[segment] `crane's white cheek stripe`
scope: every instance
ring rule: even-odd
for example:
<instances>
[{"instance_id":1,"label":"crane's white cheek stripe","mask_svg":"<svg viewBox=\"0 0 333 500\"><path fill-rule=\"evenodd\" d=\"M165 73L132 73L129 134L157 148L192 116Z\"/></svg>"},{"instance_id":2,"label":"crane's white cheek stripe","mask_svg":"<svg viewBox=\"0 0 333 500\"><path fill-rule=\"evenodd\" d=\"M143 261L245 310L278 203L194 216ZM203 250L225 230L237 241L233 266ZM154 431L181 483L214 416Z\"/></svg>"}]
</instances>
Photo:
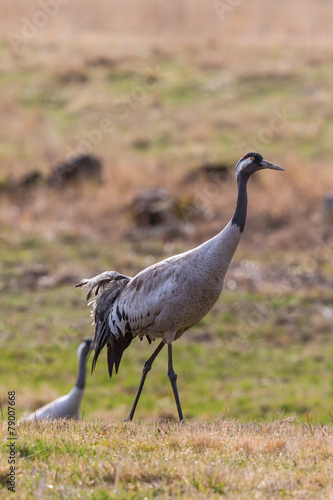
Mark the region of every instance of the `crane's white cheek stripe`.
<instances>
[{"instance_id":1,"label":"crane's white cheek stripe","mask_svg":"<svg viewBox=\"0 0 333 500\"><path fill-rule=\"evenodd\" d=\"M251 157L250 157L243 160L241 158L238 163L235 170L237 175L245 168L251 163L252 163Z\"/></svg>"}]
</instances>

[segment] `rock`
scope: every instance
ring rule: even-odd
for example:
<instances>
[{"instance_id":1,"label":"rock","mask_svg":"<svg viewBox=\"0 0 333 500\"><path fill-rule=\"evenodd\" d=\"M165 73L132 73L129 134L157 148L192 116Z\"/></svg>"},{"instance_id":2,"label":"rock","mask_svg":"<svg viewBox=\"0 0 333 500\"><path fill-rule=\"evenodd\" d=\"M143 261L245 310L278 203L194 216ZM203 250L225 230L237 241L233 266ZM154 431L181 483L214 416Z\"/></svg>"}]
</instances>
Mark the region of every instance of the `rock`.
<instances>
[{"instance_id":1,"label":"rock","mask_svg":"<svg viewBox=\"0 0 333 500\"><path fill-rule=\"evenodd\" d=\"M39 170L35 170L30 172L15 180L11 177L0 178L0 191L11 194L19 194L21 195L29 192L38 185L42 184L44 180L42 174Z\"/></svg>"},{"instance_id":2,"label":"rock","mask_svg":"<svg viewBox=\"0 0 333 500\"><path fill-rule=\"evenodd\" d=\"M192 182L203 176L206 179L210 181L226 181L229 177L229 173L231 165L222 162L212 163L208 162L196 168L184 177L184 182Z\"/></svg>"},{"instance_id":3,"label":"rock","mask_svg":"<svg viewBox=\"0 0 333 500\"><path fill-rule=\"evenodd\" d=\"M99 159L98 159L92 155L86 154L88 155L80 155L60 163L53 168L51 173L49 176L47 181L50 186L59 188L69 185L75 185L84 181L92 181L100 183L102 179L102 165Z\"/></svg>"},{"instance_id":4,"label":"rock","mask_svg":"<svg viewBox=\"0 0 333 500\"><path fill-rule=\"evenodd\" d=\"M32 171L26 174L18 181L17 186L17 187L26 190L24 189L29 189L34 187L39 184L43 181L43 176L41 172L37 170Z\"/></svg>"},{"instance_id":5,"label":"rock","mask_svg":"<svg viewBox=\"0 0 333 500\"><path fill-rule=\"evenodd\" d=\"M175 200L169 195L165 189L159 188L151 188L141 191L135 198L132 205L132 209L136 224L141 227L152 226L168 223L175 218L174 208L175 206Z\"/></svg>"}]
</instances>

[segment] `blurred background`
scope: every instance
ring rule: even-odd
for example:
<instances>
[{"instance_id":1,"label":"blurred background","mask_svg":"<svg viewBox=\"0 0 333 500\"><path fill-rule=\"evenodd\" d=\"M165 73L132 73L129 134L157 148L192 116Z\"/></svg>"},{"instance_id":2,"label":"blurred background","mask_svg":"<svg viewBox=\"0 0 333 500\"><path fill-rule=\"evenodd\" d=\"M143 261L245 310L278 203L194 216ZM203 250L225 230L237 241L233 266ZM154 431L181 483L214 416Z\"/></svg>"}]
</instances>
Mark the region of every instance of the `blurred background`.
<instances>
[{"instance_id":1,"label":"blurred background","mask_svg":"<svg viewBox=\"0 0 333 500\"><path fill-rule=\"evenodd\" d=\"M286 169L286 173L260 172L249 182L249 221L226 280L224 292L212 312L174 346L174 358L185 416L208 417L224 414L244 420L310 413L323 422L331 421L333 409L333 264L332 260L333 188L333 66L332 1L296 0L289 2L227 0L129 1L43 0L32 2L2 0L0 26L0 228L0 375L0 393L3 404L8 390L16 390L18 413L38 407L71 390L77 371L76 349L82 339L94 333L84 295L72 285L110 268L131 276L152 263L201 243L221 230L233 214L236 197L234 164L247 151L255 151ZM132 404L144 362L153 348L136 340L125 353L118 376L109 381L104 353L93 376L89 376L82 408L85 419L126 417ZM176 417L176 412L166 373L166 357L161 354L154 366L154 375L147 381L137 417Z\"/></svg>"}]
</instances>

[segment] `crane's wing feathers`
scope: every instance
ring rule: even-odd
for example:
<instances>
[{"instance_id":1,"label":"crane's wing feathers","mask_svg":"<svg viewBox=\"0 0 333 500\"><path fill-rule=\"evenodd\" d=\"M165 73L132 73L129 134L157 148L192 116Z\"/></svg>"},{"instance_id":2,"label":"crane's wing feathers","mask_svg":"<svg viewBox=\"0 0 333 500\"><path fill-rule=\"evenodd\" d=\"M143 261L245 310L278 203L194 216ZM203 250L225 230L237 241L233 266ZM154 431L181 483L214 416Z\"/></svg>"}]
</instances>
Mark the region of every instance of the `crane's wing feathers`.
<instances>
[{"instance_id":1,"label":"crane's wing feathers","mask_svg":"<svg viewBox=\"0 0 333 500\"><path fill-rule=\"evenodd\" d=\"M100 292L109 287L110 283L116 282L120 280L124 280L128 282L131 278L127 276L121 274L115 271L106 271L95 277L90 279L84 279L79 283L74 286L77 287L81 287L88 288L87 300L89 300L93 294L97 297Z\"/></svg>"},{"instance_id":2,"label":"crane's wing feathers","mask_svg":"<svg viewBox=\"0 0 333 500\"><path fill-rule=\"evenodd\" d=\"M149 338L149 328L153 326L156 319L161 312L166 298L171 294L176 284L181 278L179 274L179 267L172 265L172 260L168 259L150 267L144 270L133 278L118 273L114 271L107 271L94 278L84 280L76 286L88 288L87 300L93 297L91 304L93 304L92 312L95 322L94 347L95 351L91 369L94 370L99 355L104 346L107 345L107 358L110 378L115 365L116 374L124 351L130 344L136 335L146 336L149 342L153 339Z\"/></svg>"},{"instance_id":3,"label":"crane's wing feathers","mask_svg":"<svg viewBox=\"0 0 333 500\"><path fill-rule=\"evenodd\" d=\"M174 275L172 267L160 263L157 265L146 269L137 275L129 282L121 293L110 314L110 321L120 335L124 335L127 331L131 331L135 335L139 334L143 330L154 324L157 317L160 313L164 304L163 300L172 286Z\"/></svg>"}]
</instances>

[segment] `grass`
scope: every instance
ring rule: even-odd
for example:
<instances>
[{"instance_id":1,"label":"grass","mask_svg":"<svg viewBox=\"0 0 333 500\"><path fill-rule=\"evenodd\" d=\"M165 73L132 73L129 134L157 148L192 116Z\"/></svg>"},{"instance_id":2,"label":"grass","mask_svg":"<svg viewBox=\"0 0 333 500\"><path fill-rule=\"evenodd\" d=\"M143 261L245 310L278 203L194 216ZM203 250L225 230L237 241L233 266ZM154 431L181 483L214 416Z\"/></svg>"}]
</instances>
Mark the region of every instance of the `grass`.
<instances>
[{"instance_id":1,"label":"grass","mask_svg":"<svg viewBox=\"0 0 333 500\"><path fill-rule=\"evenodd\" d=\"M298 269L297 273L283 266L279 269L272 268L270 261L263 265L254 260L237 262L230 270L223 294L211 313L174 345L174 354L184 412L189 417L209 417L224 414L228 402L228 416L246 421L263 418L273 418L278 414L286 413L304 419L308 407L321 423L329 423L333 399L331 317L332 293L329 280L317 290L310 285L297 290L294 286L311 272L308 268ZM82 338L94 334L83 294L72 286L83 277L111 267L132 275L145 266L146 251L138 252L134 258L129 244L124 242L110 253L108 243L99 243L98 254L93 241L64 237L58 239L56 244L38 236L22 239L20 243L8 235L4 240L2 308L5 312L0 321L4 362L0 368L2 382L0 386L1 394L5 395L9 389L18 391L17 408L18 413L36 408L69 390L75 381L77 366L75 352ZM96 372L88 380L82 411L87 421L112 415L116 418L126 417L132 404L144 361L151 354L153 346L136 340L125 353L118 376L110 380L107 374L105 356L101 356ZM138 409L138 417L155 418L175 415L174 403L167 375L166 355L163 351L156 361ZM283 273L284 288L278 289L271 277ZM161 258L155 246L155 259ZM319 283L321 274L317 270Z\"/></svg>"},{"instance_id":2,"label":"grass","mask_svg":"<svg viewBox=\"0 0 333 500\"><path fill-rule=\"evenodd\" d=\"M109 499L181 498L212 499L224 496L231 498L285 498L289 497L328 498L332 495L332 476L329 458L332 454L332 427L315 424L310 419L304 424L295 419L282 418L271 422L259 421L243 424L228 418L188 420L184 425L161 421L129 423L111 420L107 422L47 422L23 424L18 428L17 455L17 491L20 498L74 498ZM3 486L6 480L5 469L0 476ZM7 428L3 426L1 431L4 443ZM6 446L2 445L1 451L6 456Z\"/></svg>"},{"instance_id":3,"label":"grass","mask_svg":"<svg viewBox=\"0 0 333 500\"><path fill-rule=\"evenodd\" d=\"M73 288L74 283L111 268L132 276L151 263L195 246L218 232L231 218L237 192L233 175L222 181L189 174L206 163L232 164L248 150L257 150L270 160L287 168L285 174L259 172L249 186L249 213L245 233L226 279L223 294L210 314L173 346L180 396L186 420L184 427L174 423L176 411L166 371L166 352L160 353L146 384L133 426L120 421L128 415L141 374L142 365L154 347L137 341L126 351L117 377L108 378L104 352L87 386L81 410L83 421L21 425L18 431L18 490L21 498L216 498L223 495L232 498L328 498L332 496L331 447L333 395L332 226L322 215L322 201L333 184L330 104L332 87L330 7L311 0L302 3L302 16L291 15L290 6L268 7L259 0L253 6L241 1L222 23L213 4L184 0L176 7L143 1L138 8L125 0L119 5L101 2L92 11L70 2L16 54L8 41L8 31L19 32L24 16L32 20L36 5L4 3L4 15L0 21L0 100L2 128L0 140L0 347L1 351L0 380L3 433L6 437L7 392L15 389L17 417L71 390L77 373L76 350L82 338L94 334L83 294ZM27 173L39 169L46 176L54 164L85 147L103 161L103 183L99 186L89 184L56 191L42 183L32 190L9 189ZM163 227L137 228L131 207L135 197L143 188L165 187L185 215ZM2 444L1 482L5 494L6 449ZM112 130L102 129L105 118L111 121Z\"/></svg>"}]
</instances>

